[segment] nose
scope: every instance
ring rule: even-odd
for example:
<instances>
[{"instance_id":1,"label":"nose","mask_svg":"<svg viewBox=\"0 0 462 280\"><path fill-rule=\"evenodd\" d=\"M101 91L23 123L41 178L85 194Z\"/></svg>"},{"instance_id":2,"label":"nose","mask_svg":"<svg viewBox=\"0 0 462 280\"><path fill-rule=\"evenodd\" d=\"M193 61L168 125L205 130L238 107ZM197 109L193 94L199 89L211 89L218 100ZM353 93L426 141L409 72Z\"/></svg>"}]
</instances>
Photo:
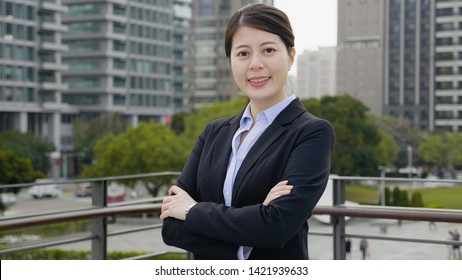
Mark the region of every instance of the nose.
<instances>
[{"instance_id":1,"label":"nose","mask_svg":"<svg viewBox=\"0 0 462 280\"><path fill-rule=\"evenodd\" d=\"M263 69L263 63L259 55L254 55L251 60L250 63L249 68L250 70Z\"/></svg>"}]
</instances>

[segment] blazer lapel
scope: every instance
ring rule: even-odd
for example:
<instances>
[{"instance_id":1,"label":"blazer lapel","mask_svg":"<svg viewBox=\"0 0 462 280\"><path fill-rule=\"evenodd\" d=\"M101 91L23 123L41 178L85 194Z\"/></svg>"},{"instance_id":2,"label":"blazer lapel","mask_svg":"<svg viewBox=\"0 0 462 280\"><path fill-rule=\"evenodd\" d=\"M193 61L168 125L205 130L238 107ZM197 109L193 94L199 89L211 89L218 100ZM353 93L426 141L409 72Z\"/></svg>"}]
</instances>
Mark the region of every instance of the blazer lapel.
<instances>
[{"instance_id":1,"label":"blazer lapel","mask_svg":"<svg viewBox=\"0 0 462 280\"><path fill-rule=\"evenodd\" d=\"M235 202L243 179L251 171L253 167L263 154L286 130L286 126L294 120L298 116L306 111L298 98L293 101L284 109L267 129L263 133L249 151L237 173L233 189L233 196L232 201Z\"/></svg>"},{"instance_id":2,"label":"blazer lapel","mask_svg":"<svg viewBox=\"0 0 462 280\"><path fill-rule=\"evenodd\" d=\"M242 115L241 113L235 117L231 119L227 125L222 127L218 133L216 137L213 150L212 159L214 163L210 171L212 175L212 184L214 192L214 196L220 203L224 203L223 190L223 185L225 180L230 157L231 153L231 145L232 139L235 133L239 127L239 122Z\"/></svg>"}]
</instances>

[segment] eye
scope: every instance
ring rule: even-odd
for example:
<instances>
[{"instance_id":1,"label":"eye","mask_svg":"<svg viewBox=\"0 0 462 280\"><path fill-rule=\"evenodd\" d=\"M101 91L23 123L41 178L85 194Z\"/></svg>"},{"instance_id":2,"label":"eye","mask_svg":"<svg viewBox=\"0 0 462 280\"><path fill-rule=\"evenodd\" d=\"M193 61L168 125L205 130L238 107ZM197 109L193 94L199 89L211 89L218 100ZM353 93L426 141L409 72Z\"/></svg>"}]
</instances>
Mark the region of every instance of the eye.
<instances>
[{"instance_id":1,"label":"eye","mask_svg":"<svg viewBox=\"0 0 462 280\"><path fill-rule=\"evenodd\" d=\"M241 51L237 53L237 56L240 57L245 57L249 55L250 54L246 51Z\"/></svg>"},{"instance_id":2,"label":"eye","mask_svg":"<svg viewBox=\"0 0 462 280\"><path fill-rule=\"evenodd\" d=\"M270 54L276 51L274 48L267 48L263 51L266 53Z\"/></svg>"}]
</instances>

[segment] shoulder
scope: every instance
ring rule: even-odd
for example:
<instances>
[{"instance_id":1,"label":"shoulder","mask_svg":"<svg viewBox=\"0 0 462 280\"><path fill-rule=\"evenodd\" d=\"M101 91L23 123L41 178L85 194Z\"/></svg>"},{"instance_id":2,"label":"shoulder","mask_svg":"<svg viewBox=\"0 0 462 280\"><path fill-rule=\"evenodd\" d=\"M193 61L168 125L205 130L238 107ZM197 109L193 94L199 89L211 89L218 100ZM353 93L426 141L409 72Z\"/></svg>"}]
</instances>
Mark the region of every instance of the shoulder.
<instances>
[{"instance_id":1,"label":"shoulder","mask_svg":"<svg viewBox=\"0 0 462 280\"><path fill-rule=\"evenodd\" d=\"M202 135L205 136L215 135L222 129L230 126L237 122L238 125L241 114L240 114L232 116L216 119L209 122L205 127L202 132Z\"/></svg>"},{"instance_id":2,"label":"shoulder","mask_svg":"<svg viewBox=\"0 0 462 280\"><path fill-rule=\"evenodd\" d=\"M320 128L333 131L333 127L331 123L324 119L318 117L311 113L304 107L299 98L297 98L291 102L286 108L286 109L281 112L277 119L283 126L288 125L294 125L298 127Z\"/></svg>"},{"instance_id":3,"label":"shoulder","mask_svg":"<svg viewBox=\"0 0 462 280\"><path fill-rule=\"evenodd\" d=\"M234 123L235 122L239 122L239 117L241 114L237 115L232 116L217 119L210 121L205 128L213 130L222 128L223 127L228 126Z\"/></svg>"},{"instance_id":4,"label":"shoulder","mask_svg":"<svg viewBox=\"0 0 462 280\"><path fill-rule=\"evenodd\" d=\"M327 120L316 116L312 114L306 111L294 120L294 125L302 130L306 133L316 133L314 132L326 134L326 136L334 136L335 134L333 125Z\"/></svg>"}]
</instances>

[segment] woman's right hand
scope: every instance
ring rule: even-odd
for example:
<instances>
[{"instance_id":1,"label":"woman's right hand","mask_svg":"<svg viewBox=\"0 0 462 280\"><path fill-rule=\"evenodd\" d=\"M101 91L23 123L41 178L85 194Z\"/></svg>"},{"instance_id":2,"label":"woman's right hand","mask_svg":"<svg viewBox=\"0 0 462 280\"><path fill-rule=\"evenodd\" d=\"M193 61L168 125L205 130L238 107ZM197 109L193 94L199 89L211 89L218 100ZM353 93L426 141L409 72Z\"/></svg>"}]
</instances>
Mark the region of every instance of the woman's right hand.
<instances>
[{"instance_id":1,"label":"woman's right hand","mask_svg":"<svg viewBox=\"0 0 462 280\"><path fill-rule=\"evenodd\" d=\"M292 185L288 185L288 180L284 180L275 185L270 191L265 199L263 203L263 205L268 206L270 202L284 195L290 194L293 188L293 186Z\"/></svg>"}]
</instances>

